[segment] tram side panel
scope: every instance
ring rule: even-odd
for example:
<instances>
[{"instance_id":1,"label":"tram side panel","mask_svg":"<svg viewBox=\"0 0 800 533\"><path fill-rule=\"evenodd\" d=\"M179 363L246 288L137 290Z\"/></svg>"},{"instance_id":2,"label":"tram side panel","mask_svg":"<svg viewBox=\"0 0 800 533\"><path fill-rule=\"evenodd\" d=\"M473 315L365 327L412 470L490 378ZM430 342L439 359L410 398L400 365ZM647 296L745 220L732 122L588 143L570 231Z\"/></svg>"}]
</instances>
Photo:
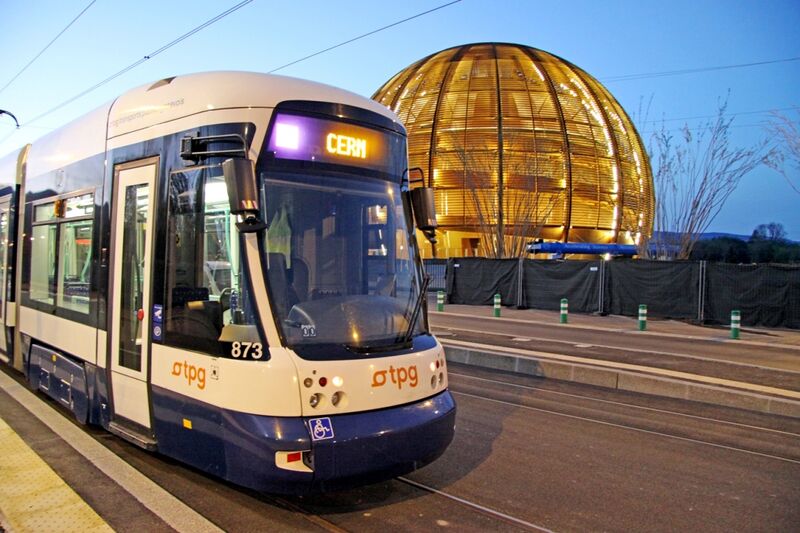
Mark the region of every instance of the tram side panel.
<instances>
[{"instance_id":1,"label":"tram side panel","mask_svg":"<svg viewBox=\"0 0 800 533\"><path fill-rule=\"evenodd\" d=\"M19 274L20 292L19 328L21 335L23 366L32 388L41 390L72 411L82 423L99 420L97 385L97 344L99 296L102 290L99 277L100 235L104 173L104 156L102 152L25 179L25 208L23 212L22 267ZM51 152L34 150L32 156L42 159L53 157Z\"/></svg>"}]
</instances>

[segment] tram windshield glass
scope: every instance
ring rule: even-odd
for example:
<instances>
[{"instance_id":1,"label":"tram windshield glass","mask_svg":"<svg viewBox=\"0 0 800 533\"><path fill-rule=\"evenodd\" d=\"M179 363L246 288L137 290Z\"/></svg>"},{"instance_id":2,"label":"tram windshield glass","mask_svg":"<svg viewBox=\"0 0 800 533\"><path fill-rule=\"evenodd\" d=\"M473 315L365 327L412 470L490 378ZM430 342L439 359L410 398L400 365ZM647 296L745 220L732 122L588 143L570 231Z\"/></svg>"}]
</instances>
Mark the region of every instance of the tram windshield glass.
<instances>
[{"instance_id":1,"label":"tram windshield glass","mask_svg":"<svg viewBox=\"0 0 800 533\"><path fill-rule=\"evenodd\" d=\"M265 240L265 260L273 306L278 322L289 345L340 344L362 351L406 341L420 288L420 281L401 199L399 184L383 181L304 173L272 173L266 181L269 228ZM419 319L411 335L421 332L422 323Z\"/></svg>"},{"instance_id":2,"label":"tram windshield glass","mask_svg":"<svg viewBox=\"0 0 800 533\"><path fill-rule=\"evenodd\" d=\"M280 160L273 159L262 174L268 223L263 250L273 311L286 343L296 349L300 355L317 358L341 356L342 352L331 347L344 348L353 356L408 346L412 338L425 330L424 318L414 316L418 303L422 279L399 184L404 168L392 167L396 172L371 172L361 167L349 173L343 165L282 165ZM405 141L400 135L391 135L399 140L395 148L405 161Z\"/></svg>"}]
</instances>

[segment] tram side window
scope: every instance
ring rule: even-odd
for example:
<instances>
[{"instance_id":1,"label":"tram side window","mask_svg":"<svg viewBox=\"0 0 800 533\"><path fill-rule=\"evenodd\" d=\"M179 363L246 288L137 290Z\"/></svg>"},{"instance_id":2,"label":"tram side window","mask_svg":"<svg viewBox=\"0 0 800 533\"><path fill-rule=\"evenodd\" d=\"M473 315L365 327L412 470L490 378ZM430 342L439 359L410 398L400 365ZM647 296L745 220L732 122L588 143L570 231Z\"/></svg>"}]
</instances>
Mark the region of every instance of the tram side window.
<instances>
[{"instance_id":1,"label":"tram side window","mask_svg":"<svg viewBox=\"0 0 800 533\"><path fill-rule=\"evenodd\" d=\"M56 264L55 260L57 227L55 213L55 201L34 207L34 226L32 231L31 256L30 298L35 301L51 304L55 304L55 289L54 284Z\"/></svg>"},{"instance_id":2,"label":"tram side window","mask_svg":"<svg viewBox=\"0 0 800 533\"><path fill-rule=\"evenodd\" d=\"M227 355L231 344L220 341L225 327L232 324L250 325L254 324L239 258L239 245L236 218L230 214L227 191L220 166L197 168L172 174L170 178L169 197L168 236L165 311L165 344L190 349L213 355Z\"/></svg>"},{"instance_id":3,"label":"tram side window","mask_svg":"<svg viewBox=\"0 0 800 533\"><path fill-rule=\"evenodd\" d=\"M93 194L87 194L64 200L63 218L67 220L60 226L59 247L59 273L57 289L57 306L66 308L85 313L89 313L89 303L90 299L89 286L91 267L91 260L94 204Z\"/></svg>"},{"instance_id":4,"label":"tram side window","mask_svg":"<svg viewBox=\"0 0 800 533\"><path fill-rule=\"evenodd\" d=\"M32 234L30 299L88 315L90 308L90 281L92 254L92 243L94 208L94 193L87 193L82 195L65 198L35 206L34 211L34 224Z\"/></svg>"}]
</instances>

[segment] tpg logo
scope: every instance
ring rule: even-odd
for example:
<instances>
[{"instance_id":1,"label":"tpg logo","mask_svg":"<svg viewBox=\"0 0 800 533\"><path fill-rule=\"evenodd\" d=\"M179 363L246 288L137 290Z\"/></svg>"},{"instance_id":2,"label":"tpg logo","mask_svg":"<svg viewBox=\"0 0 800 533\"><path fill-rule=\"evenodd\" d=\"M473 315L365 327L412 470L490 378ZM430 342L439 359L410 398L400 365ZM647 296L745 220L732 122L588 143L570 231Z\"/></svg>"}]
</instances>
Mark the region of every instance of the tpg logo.
<instances>
[{"instance_id":1,"label":"tpg logo","mask_svg":"<svg viewBox=\"0 0 800 533\"><path fill-rule=\"evenodd\" d=\"M190 387L195 382L198 389L203 390L206 385L206 369L202 367L197 367L193 365L189 364L185 361L182 363L177 361L173 364L172 373L173 376L183 376Z\"/></svg>"},{"instance_id":2,"label":"tpg logo","mask_svg":"<svg viewBox=\"0 0 800 533\"><path fill-rule=\"evenodd\" d=\"M396 385L400 391L406 382L412 389L418 385L418 377L417 368L414 364L407 368L403 367L396 368L390 365L389 370L379 370L374 372L372 379L372 387L383 387L387 382L387 374L389 375L392 384Z\"/></svg>"}]
</instances>

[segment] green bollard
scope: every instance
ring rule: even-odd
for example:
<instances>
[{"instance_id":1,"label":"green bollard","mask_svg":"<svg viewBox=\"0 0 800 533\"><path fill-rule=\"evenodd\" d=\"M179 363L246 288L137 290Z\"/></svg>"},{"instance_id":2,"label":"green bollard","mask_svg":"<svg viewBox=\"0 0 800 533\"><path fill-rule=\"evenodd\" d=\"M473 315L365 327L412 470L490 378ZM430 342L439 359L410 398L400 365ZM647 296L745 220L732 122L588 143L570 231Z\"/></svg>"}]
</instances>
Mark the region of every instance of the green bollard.
<instances>
[{"instance_id":1,"label":"green bollard","mask_svg":"<svg viewBox=\"0 0 800 533\"><path fill-rule=\"evenodd\" d=\"M500 317L501 313L500 308L501 310L501 295L499 294L495 294L494 297L494 303L493 316L496 317Z\"/></svg>"},{"instance_id":2,"label":"green bollard","mask_svg":"<svg viewBox=\"0 0 800 533\"><path fill-rule=\"evenodd\" d=\"M444 310L444 292L440 290L441 291L437 291L437 311L439 312L443 312Z\"/></svg>"},{"instance_id":3,"label":"green bollard","mask_svg":"<svg viewBox=\"0 0 800 533\"><path fill-rule=\"evenodd\" d=\"M568 321L568 298L562 298L560 302L560 323L565 325Z\"/></svg>"},{"instance_id":4,"label":"green bollard","mask_svg":"<svg viewBox=\"0 0 800 533\"><path fill-rule=\"evenodd\" d=\"M638 321L638 327L639 331L645 331L647 327L647 305L643 304L639 304Z\"/></svg>"},{"instance_id":5,"label":"green bollard","mask_svg":"<svg viewBox=\"0 0 800 533\"><path fill-rule=\"evenodd\" d=\"M740 334L740 330L741 314L739 310L731 310L731 323L730 338L736 340L734 339L739 339Z\"/></svg>"}]
</instances>

